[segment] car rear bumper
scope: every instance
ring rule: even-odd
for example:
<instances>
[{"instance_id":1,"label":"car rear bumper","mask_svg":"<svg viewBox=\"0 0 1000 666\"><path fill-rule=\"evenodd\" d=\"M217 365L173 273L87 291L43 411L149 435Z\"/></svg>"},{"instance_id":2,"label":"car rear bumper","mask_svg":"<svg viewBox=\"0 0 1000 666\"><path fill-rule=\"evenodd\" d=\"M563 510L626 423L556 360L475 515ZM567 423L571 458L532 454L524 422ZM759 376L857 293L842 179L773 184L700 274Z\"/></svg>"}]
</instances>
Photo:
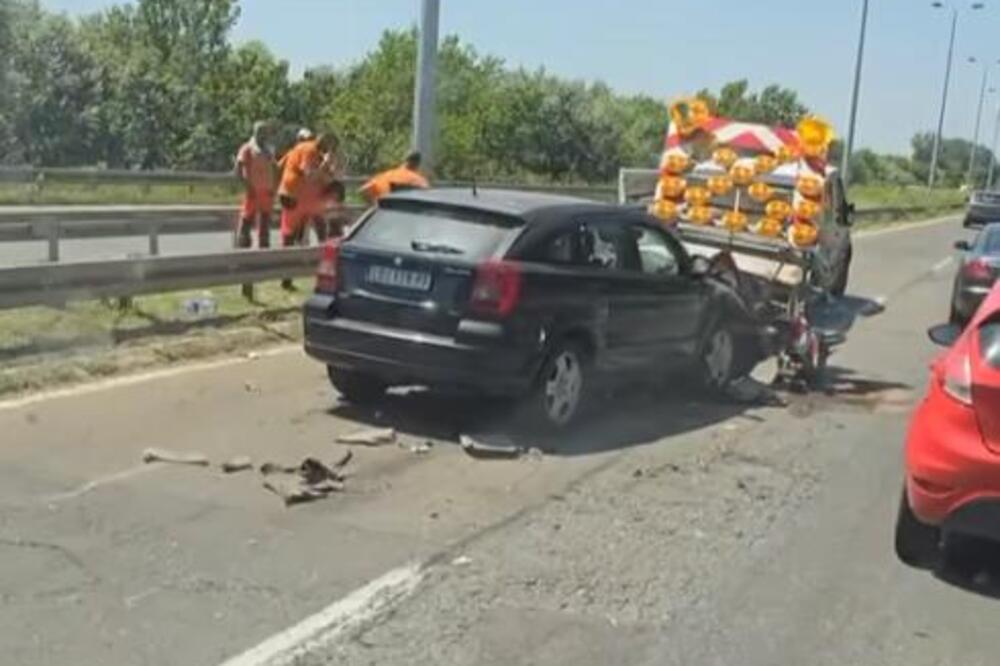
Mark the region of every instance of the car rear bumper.
<instances>
[{"instance_id":1,"label":"car rear bumper","mask_svg":"<svg viewBox=\"0 0 1000 666\"><path fill-rule=\"evenodd\" d=\"M309 300L304 309L304 347L308 355L332 367L367 373L392 384L413 384L459 386L496 394L511 395L523 394L531 387L541 361L539 354L512 343L499 325L487 322L464 321L460 326L460 339L423 333L339 317L331 313L335 308L332 298L317 296Z\"/></svg>"},{"instance_id":2,"label":"car rear bumper","mask_svg":"<svg viewBox=\"0 0 1000 666\"><path fill-rule=\"evenodd\" d=\"M975 314L984 300L991 290L990 286L964 285L956 291L953 304L954 310L963 317L969 319Z\"/></svg>"},{"instance_id":3,"label":"car rear bumper","mask_svg":"<svg viewBox=\"0 0 1000 666\"><path fill-rule=\"evenodd\" d=\"M915 515L924 523L962 531L981 522L982 508L1000 502L1000 456L991 452L985 445L973 410L954 401L933 380L927 397L915 411L906 442L906 488L909 504ZM991 526L992 534L982 534L982 526L976 527L976 534L1000 538L1000 520ZM985 512L992 516L993 508Z\"/></svg>"},{"instance_id":4,"label":"car rear bumper","mask_svg":"<svg viewBox=\"0 0 1000 666\"><path fill-rule=\"evenodd\" d=\"M964 220L964 227L973 227L984 226L986 223L1000 220L1000 207L977 207L973 206L967 210Z\"/></svg>"}]
</instances>

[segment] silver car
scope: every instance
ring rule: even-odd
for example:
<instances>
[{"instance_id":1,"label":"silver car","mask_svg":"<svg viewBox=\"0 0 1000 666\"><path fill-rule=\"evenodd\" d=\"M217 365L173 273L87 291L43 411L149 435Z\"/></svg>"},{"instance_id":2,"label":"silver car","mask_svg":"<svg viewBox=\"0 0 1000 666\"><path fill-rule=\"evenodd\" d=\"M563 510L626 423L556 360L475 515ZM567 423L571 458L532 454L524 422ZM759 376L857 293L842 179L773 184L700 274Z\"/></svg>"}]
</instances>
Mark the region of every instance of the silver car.
<instances>
[{"instance_id":1,"label":"silver car","mask_svg":"<svg viewBox=\"0 0 1000 666\"><path fill-rule=\"evenodd\" d=\"M950 319L954 323L965 324L976 311L996 280L1000 278L1000 223L993 223L985 226L979 233L973 242L959 241L955 243L955 248L965 252L961 265L956 276L953 290Z\"/></svg>"},{"instance_id":2,"label":"silver car","mask_svg":"<svg viewBox=\"0 0 1000 666\"><path fill-rule=\"evenodd\" d=\"M984 226L993 222L1000 222L1000 192L988 191L976 191L971 194L963 225L967 228Z\"/></svg>"}]
</instances>

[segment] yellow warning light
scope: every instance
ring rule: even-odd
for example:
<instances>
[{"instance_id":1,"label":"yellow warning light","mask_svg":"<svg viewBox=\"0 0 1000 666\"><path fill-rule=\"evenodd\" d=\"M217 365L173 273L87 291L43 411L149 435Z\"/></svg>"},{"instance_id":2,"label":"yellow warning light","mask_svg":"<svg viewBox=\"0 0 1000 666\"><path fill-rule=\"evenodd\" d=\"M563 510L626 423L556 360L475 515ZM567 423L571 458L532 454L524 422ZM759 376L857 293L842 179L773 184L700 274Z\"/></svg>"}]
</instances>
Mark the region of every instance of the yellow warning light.
<instances>
[{"instance_id":1,"label":"yellow warning light","mask_svg":"<svg viewBox=\"0 0 1000 666\"><path fill-rule=\"evenodd\" d=\"M775 157L779 163L787 163L792 162L798 159L798 155L795 150L787 145L781 145L775 152Z\"/></svg>"},{"instance_id":2,"label":"yellow warning light","mask_svg":"<svg viewBox=\"0 0 1000 666\"><path fill-rule=\"evenodd\" d=\"M682 150L676 149L670 151L665 154L663 162L663 169L670 174L677 175L686 171L691 166L691 161L688 155Z\"/></svg>"},{"instance_id":3,"label":"yellow warning light","mask_svg":"<svg viewBox=\"0 0 1000 666\"><path fill-rule=\"evenodd\" d=\"M688 211L688 218L694 223L704 225L711 223L713 215L711 207L705 206L693 206Z\"/></svg>"},{"instance_id":4,"label":"yellow warning light","mask_svg":"<svg viewBox=\"0 0 1000 666\"><path fill-rule=\"evenodd\" d=\"M813 175L804 175L797 178L796 187L799 193L806 197L814 199L818 199L822 197L824 188L824 181L820 177Z\"/></svg>"},{"instance_id":5,"label":"yellow warning light","mask_svg":"<svg viewBox=\"0 0 1000 666\"><path fill-rule=\"evenodd\" d=\"M809 199L802 199L795 204L795 217L805 220L811 220L820 214L822 207L821 205Z\"/></svg>"},{"instance_id":6,"label":"yellow warning light","mask_svg":"<svg viewBox=\"0 0 1000 666\"><path fill-rule=\"evenodd\" d=\"M767 203L765 211L768 218L782 221L788 218L792 212L792 208L789 202L783 199L776 199Z\"/></svg>"},{"instance_id":7,"label":"yellow warning light","mask_svg":"<svg viewBox=\"0 0 1000 666\"><path fill-rule=\"evenodd\" d=\"M783 220L770 217L766 217L761 219L756 228L756 233L763 236L770 237L776 237L780 235L784 228Z\"/></svg>"},{"instance_id":8,"label":"yellow warning light","mask_svg":"<svg viewBox=\"0 0 1000 666\"><path fill-rule=\"evenodd\" d=\"M730 210L725 213L722 218L723 224L728 230L735 232L743 231L748 225L748 218L746 214L740 211Z\"/></svg>"},{"instance_id":9,"label":"yellow warning light","mask_svg":"<svg viewBox=\"0 0 1000 666\"><path fill-rule=\"evenodd\" d=\"M808 157L820 157L826 154L828 148L834 139L835 135L831 125L826 121L816 116L807 116L798 123L797 131L803 152Z\"/></svg>"},{"instance_id":10,"label":"yellow warning light","mask_svg":"<svg viewBox=\"0 0 1000 666\"><path fill-rule=\"evenodd\" d=\"M704 187L692 187L686 190L684 197L687 202L688 203L693 206L705 206L710 202L712 194L710 190Z\"/></svg>"},{"instance_id":11,"label":"yellow warning light","mask_svg":"<svg viewBox=\"0 0 1000 666\"><path fill-rule=\"evenodd\" d=\"M706 183L707 187L713 195L721 196L729 193L733 187L733 182L728 176L713 176L708 179Z\"/></svg>"},{"instance_id":12,"label":"yellow warning light","mask_svg":"<svg viewBox=\"0 0 1000 666\"><path fill-rule=\"evenodd\" d=\"M659 185L659 192L661 196L671 199L675 199L681 196L684 192L687 186L686 180L677 176L671 175L667 175L660 178Z\"/></svg>"},{"instance_id":13,"label":"yellow warning light","mask_svg":"<svg viewBox=\"0 0 1000 666\"><path fill-rule=\"evenodd\" d=\"M757 181L751 184L748 191L752 198L759 202L765 202L772 198L774 191L772 187L766 183Z\"/></svg>"},{"instance_id":14,"label":"yellow warning light","mask_svg":"<svg viewBox=\"0 0 1000 666\"><path fill-rule=\"evenodd\" d=\"M678 210L678 206L674 201L666 200L658 200L651 207L651 213L656 217L664 221L673 221L677 216Z\"/></svg>"},{"instance_id":15,"label":"yellow warning light","mask_svg":"<svg viewBox=\"0 0 1000 666\"><path fill-rule=\"evenodd\" d=\"M754 165L756 173L760 175L768 173L774 170L778 166L778 161L774 156L768 155L761 155L755 158Z\"/></svg>"},{"instance_id":16,"label":"yellow warning light","mask_svg":"<svg viewBox=\"0 0 1000 666\"><path fill-rule=\"evenodd\" d=\"M727 147L723 147L715 150L712 156L713 161L728 169L735 163L738 158L738 154L732 149Z\"/></svg>"},{"instance_id":17,"label":"yellow warning light","mask_svg":"<svg viewBox=\"0 0 1000 666\"><path fill-rule=\"evenodd\" d=\"M797 247L804 248L814 246L818 239L818 229L812 223L801 221L797 221L789 228L788 235L788 239L791 244Z\"/></svg>"},{"instance_id":18,"label":"yellow warning light","mask_svg":"<svg viewBox=\"0 0 1000 666\"><path fill-rule=\"evenodd\" d=\"M730 175L734 183L739 186L746 186L751 183L755 174L754 168L751 164L743 163L738 163L733 165L730 171Z\"/></svg>"},{"instance_id":19,"label":"yellow warning light","mask_svg":"<svg viewBox=\"0 0 1000 666\"><path fill-rule=\"evenodd\" d=\"M681 135L688 136L698 129L704 127L710 119L710 111L706 102L698 98L683 98L670 105L669 110L671 120Z\"/></svg>"}]
</instances>

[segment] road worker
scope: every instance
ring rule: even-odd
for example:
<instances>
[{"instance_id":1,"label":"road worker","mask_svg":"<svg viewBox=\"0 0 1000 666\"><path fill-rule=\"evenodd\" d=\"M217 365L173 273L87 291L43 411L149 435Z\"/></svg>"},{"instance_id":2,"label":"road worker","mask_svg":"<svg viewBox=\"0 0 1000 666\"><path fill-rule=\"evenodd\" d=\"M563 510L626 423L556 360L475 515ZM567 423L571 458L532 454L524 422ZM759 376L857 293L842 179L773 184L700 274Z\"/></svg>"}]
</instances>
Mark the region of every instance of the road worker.
<instances>
[{"instance_id":1,"label":"road worker","mask_svg":"<svg viewBox=\"0 0 1000 666\"><path fill-rule=\"evenodd\" d=\"M361 187L360 192L367 202L372 204L382 197L392 192L407 189L425 189L429 187L429 182L419 171L421 163L421 153L414 151L408 154L400 166L377 174Z\"/></svg>"},{"instance_id":2,"label":"road worker","mask_svg":"<svg viewBox=\"0 0 1000 666\"><path fill-rule=\"evenodd\" d=\"M281 227L282 245L286 247L303 244L309 223L314 225L317 237L321 242L329 236L329 230L325 221L329 206L343 203L343 187L339 180L339 161L336 155L339 142L334 134L325 133L312 140L305 140L293 147L283 159L283 172L278 194L282 209ZM291 285L290 280L282 283L288 289Z\"/></svg>"},{"instance_id":3,"label":"road worker","mask_svg":"<svg viewBox=\"0 0 1000 666\"><path fill-rule=\"evenodd\" d=\"M237 236L237 246L243 248L252 247L251 232L253 225L257 225L259 248L267 248L270 244L270 224L274 201L276 166L273 151L269 144L271 137L271 129L267 123L259 122L254 124L252 137L239 150L236 157L234 172L245 187Z\"/></svg>"}]
</instances>

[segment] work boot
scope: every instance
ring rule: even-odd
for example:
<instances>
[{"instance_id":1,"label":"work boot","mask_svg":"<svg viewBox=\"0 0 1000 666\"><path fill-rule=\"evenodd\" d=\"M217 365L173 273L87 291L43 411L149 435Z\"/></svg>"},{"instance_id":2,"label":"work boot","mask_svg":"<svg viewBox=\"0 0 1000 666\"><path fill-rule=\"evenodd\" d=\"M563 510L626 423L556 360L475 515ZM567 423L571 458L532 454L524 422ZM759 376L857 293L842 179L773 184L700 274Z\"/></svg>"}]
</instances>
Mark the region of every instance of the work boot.
<instances>
[{"instance_id":1,"label":"work boot","mask_svg":"<svg viewBox=\"0 0 1000 666\"><path fill-rule=\"evenodd\" d=\"M258 245L259 249L266 249L270 248L270 222L269 218L261 218L258 229Z\"/></svg>"},{"instance_id":2,"label":"work boot","mask_svg":"<svg viewBox=\"0 0 1000 666\"><path fill-rule=\"evenodd\" d=\"M253 225L253 221L249 219L241 219L238 226L236 242L238 248L247 249L252 247L251 230Z\"/></svg>"}]
</instances>

